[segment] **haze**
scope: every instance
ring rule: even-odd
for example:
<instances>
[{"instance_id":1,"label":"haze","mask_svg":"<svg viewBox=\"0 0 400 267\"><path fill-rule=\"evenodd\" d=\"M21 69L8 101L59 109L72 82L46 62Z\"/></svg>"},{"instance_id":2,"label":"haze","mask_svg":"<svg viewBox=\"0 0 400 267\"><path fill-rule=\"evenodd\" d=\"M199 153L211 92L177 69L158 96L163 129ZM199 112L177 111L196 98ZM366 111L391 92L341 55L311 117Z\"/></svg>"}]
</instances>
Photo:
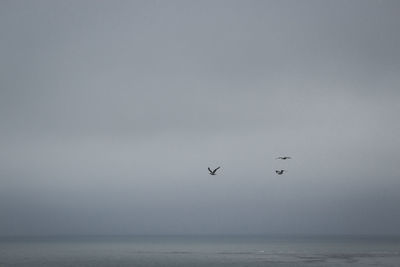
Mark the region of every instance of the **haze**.
<instances>
[{"instance_id":1,"label":"haze","mask_svg":"<svg viewBox=\"0 0 400 267\"><path fill-rule=\"evenodd\" d=\"M0 1L0 235L103 234L399 234L400 216L400 140L400 79L400 3L395 1L107 1L30 1ZM209 175L207 169L222 166L216 176ZM287 174L275 175L275 169L287 169ZM292 160L280 161L274 158L286 155Z\"/></svg>"}]
</instances>

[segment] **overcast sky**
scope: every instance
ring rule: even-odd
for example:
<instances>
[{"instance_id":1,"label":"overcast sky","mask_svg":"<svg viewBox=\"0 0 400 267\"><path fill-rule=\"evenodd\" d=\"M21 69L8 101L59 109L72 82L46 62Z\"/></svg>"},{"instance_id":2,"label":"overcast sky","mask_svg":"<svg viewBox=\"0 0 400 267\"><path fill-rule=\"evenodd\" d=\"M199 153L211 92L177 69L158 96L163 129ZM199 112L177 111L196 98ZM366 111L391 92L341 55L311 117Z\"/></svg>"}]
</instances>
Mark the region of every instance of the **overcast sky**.
<instances>
[{"instance_id":1,"label":"overcast sky","mask_svg":"<svg viewBox=\"0 0 400 267\"><path fill-rule=\"evenodd\" d=\"M278 234L400 234L400 50L400 1L246 1L20 1L2 0L0 7L0 235L83 234L238 234L255 233ZM217 176L209 176L207 166L221 166ZM293 156L291 160L279 161L274 158L283 155ZM275 169L284 169L288 172L281 176L275 175Z\"/></svg>"}]
</instances>

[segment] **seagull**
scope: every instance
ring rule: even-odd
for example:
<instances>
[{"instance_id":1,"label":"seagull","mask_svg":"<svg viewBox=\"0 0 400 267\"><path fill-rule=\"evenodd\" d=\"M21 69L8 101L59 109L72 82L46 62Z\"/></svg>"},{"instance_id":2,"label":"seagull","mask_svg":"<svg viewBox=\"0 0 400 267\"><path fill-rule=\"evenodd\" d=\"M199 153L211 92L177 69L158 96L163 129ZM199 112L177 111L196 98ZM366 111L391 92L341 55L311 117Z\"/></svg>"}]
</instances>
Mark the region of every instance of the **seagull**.
<instances>
[{"instance_id":1,"label":"seagull","mask_svg":"<svg viewBox=\"0 0 400 267\"><path fill-rule=\"evenodd\" d=\"M215 168L217 169L211 170L208 166L208 168L210 175L216 175L216 172L220 167Z\"/></svg>"},{"instance_id":2,"label":"seagull","mask_svg":"<svg viewBox=\"0 0 400 267\"><path fill-rule=\"evenodd\" d=\"M291 157L287 156L285 156L281 157L283 156L277 158L275 159L280 159L284 160L291 159Z\"/></svg>"},{"instance_id":3,"label":"seagull","mask_svg":"<svg viewBox=\"0 0 400 267\"><path fill-rule=\"evenodd\" d=\"M286 170L275 170L275 171L278 175L282 175L285 171Z\"/></svg>"}]
</instances>

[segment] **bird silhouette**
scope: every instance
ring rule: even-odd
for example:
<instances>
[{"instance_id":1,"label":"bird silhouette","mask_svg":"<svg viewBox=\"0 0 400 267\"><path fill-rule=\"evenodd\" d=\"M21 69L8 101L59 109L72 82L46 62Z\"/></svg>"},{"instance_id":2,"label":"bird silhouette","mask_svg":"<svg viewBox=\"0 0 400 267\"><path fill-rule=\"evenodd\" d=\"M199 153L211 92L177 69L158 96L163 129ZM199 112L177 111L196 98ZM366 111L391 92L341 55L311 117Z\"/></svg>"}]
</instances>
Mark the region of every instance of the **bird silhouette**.
<instances>
[{"instance_id":1,"label":"bird silhouette","mask_svg":"<svg viewBox=\"0 0 400 267\"><path fill-rule=\"evenodd\" d=\"M216 172L220 167L215 168L217 169L211 170L210 167L208 167L209 173L211 175L216 175Z\"/></svg>"},{"instance_id":2,"label":"bird silhouette","mask_svg":"<svg viewBox=\"0 0 400 267\"><path fill-rule=\"evenodd\" d=\"M287 156L282 156L275 159L280 159L284 160L291 159L291 157Z\"/></svg>"},{"instance_id":3,"label":"bird silhouette","mask_svg":"<svg viewBox=\"0 0 400 267\"><path fill-rule=\"evenodd\" d=\"M275 170L275 171L278 175L282 175L285 171L286 170Z\"/></svg>"}]
</instances>

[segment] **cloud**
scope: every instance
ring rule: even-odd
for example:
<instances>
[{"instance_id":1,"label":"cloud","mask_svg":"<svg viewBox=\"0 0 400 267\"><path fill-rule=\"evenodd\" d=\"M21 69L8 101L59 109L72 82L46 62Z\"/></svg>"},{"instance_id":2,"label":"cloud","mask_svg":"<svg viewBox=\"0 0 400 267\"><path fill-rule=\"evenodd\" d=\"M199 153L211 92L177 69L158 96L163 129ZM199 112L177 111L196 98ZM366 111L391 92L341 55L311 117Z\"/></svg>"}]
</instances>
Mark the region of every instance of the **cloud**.
<instances>
[{"instance_id":1,"label":"cloud","mask_svg":"<svg viewBox=\"0 0 400 267\"><path fill-rule=\"evenodd\" d=\"M398 4L394 1L344 1L325 3L319 1L217 2L120 2L92 1L60 3L49 1L29 2L1 2L0 29L2 33L0 75L0 179L2 196L0 234L93 233L359 233L396 233L399 215L394 206L397 186L399 149L397 115L399 111L399 33ZM207 167L221 165L221 174L209 178ZM276 168L288 169L287 175L278 177L273 173ZM273 158L288 154L294 159L283 163ZM381 221L373 220L375 215L386 219ZM49 223L54 216L58 218L56 222ZM357 228L365 220L365 227Z\"/></svg>"}]
</instances>

